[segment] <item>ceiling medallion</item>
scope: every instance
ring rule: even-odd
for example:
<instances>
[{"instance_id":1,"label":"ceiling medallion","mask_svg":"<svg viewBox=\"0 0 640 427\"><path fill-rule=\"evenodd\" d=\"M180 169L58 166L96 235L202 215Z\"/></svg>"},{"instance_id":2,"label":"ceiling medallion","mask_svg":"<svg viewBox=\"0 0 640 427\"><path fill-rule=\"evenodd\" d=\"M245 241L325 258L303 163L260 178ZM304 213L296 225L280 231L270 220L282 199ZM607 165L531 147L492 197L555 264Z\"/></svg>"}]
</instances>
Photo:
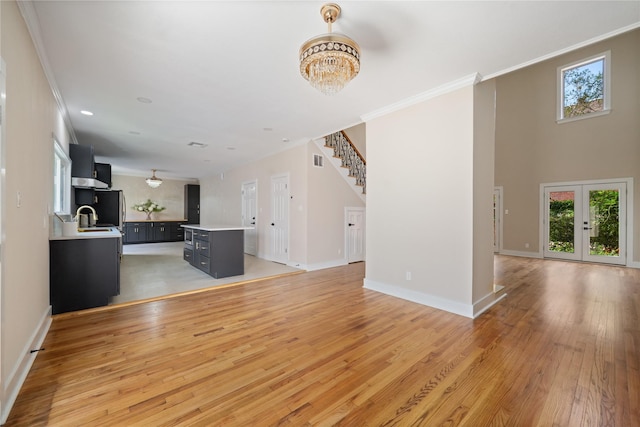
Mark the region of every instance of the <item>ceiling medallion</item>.
<instances>
[{"instance_id":1,"label":"ceiling medallion","mask_svg":"<svg viewBox=\"0 0 640 427\"><path fill-rule=\"evenodd\" d=\"M357 43L347 36L339 33L332 33L332 23L336 21L340 14L341 8L336 4L330 3L322 6L321 11L324 20L328 25L328 33L317 36L305 42L300 49L300 73L314 87L326 95L333 95L337 93L360 72L360 49Z\"/></svg>"}]
</instances>

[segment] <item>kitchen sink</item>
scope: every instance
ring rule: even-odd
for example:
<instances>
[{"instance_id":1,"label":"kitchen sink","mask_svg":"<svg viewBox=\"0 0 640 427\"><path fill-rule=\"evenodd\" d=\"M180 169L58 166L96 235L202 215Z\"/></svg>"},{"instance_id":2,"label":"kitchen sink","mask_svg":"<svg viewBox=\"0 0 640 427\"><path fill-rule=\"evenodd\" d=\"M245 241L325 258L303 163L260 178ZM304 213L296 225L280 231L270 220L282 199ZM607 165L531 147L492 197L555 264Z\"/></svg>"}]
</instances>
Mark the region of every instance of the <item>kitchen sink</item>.
<instances>
[{"instance_id":1,"label":"kitchen sink","mask_svg":"<svg viewBox=\"0 0 640 427\"><path fill-rule=\"evenodd\" d=\"M91 228L78 228L78 232L106 232L111 231L111 228L105 228L93 227Z\"/></svg>"}]
</instances>

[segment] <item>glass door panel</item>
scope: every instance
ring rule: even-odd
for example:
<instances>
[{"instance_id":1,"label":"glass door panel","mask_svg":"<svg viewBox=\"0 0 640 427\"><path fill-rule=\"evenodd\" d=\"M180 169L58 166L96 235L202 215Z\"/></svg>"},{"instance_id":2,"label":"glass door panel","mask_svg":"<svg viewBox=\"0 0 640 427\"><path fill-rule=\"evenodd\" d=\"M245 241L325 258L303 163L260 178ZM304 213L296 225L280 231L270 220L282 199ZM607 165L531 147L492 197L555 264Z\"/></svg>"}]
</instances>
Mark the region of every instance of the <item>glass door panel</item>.
<instances>
[{"instance_id":1,"label":"glass door panel","mask_svg":"<svg viewBox=\"0 0 640 427\"><path fill-rule=\"evenodd\" d=\"M583 248L583 260L620 264L625 264L625 221L620 218L626 218L626 197L621 197L626 195L626 183L605 185L585 185L583 189L584 197L584 211L583 226L584 238L586 243Z\"/></svg>"},{"instance_id":2,"label":"glass door panel","mask_svg":"<svg viewBox=\"0 0 640 427\"><path fill-rule=\"evenodd\" d=\"M580 202L581 194L580 189L575 186L565 186L563 187L548 187L545 189L546 211L546 233L545 257L579 260L582 256L580 248L582 235L579 226L580 222L576 222L576 205L578 208L578 217L582 206Z\"/></svg>"}]
</instances>

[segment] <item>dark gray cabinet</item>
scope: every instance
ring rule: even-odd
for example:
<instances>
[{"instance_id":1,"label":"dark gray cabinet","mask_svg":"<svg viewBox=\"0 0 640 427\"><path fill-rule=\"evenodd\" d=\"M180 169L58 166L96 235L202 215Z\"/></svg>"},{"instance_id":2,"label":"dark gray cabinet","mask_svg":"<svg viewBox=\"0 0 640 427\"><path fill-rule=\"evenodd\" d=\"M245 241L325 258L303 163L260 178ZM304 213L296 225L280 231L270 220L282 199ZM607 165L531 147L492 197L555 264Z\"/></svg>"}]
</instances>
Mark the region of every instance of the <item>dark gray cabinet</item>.
<instances>
[{"instance_id":1,"label":"dark gray cabinet","mask_svg":"<svg viewBox=\"0 0 640 427\"><path fill-rule=\"evenodd\" d=\"M120 293L120 238L113 238L76 239L68 240L50 240L50 302L52 306L52 313L55 314L109 305L110 298Z\"/></svg>"},{"instance_id":2,"label":"dark gray cabinet","mask_svg":"<svg viewBox=\"0 0 640 427\"><path fill-rule=\"evenodd\" d=\"M149 225L150 236L149 234L148 239L149 240L157 242L170 241L171 234L170 223L166 222L151 222Z\"/></svg>"},{"instance_id":3,"label":"dark gray cabinet","mask_svg":"<svg viewBox=\"0 0 640 427\"><path fill-rule=\"evenodd\" d=\"M133 243L146 243L148 239L148 223L144 222L137 222L133 223L125 223L124 232L124 243L128 244Z\"/></svg>"},{"instance_id":4,"label":"dark gray cabinet","mask_svg":"<svg viewBox=\"0 0 640 427\"><path fill-rule=\"evenodd\" d=\"M185 244L183 258L192 265L215 278L222 278L244 274L244 230L232 230L210 231L197 230L193 229L193 244Z\"/></svg>"},{"instance_id":5,"label":"dark gray cabinet","mask_svg":"<svg viewBox=\"0 0 640 427\"><path fill-rule=\"evenodd\" d=\"M170 240L173 241L183 241L184 239L184 229L181 225L185 222L171 222L170 225Z\"/></svg>"},{"instance_id":6,"label":"dark gray cabinet","mask_svg":"<svg viewBox=\"0 0 640 427\"><path fill-rule=\"evenodd\" d=\"M107 184L110 189L112 186L112 177L111 164L99 163L95 163L95 169L96 179Z\"/></svg>"},{"instance_id":7,"label":"dark gray cabinet","mask_svg":"<svg viewBox=\"0 0 640 427\"><path fill-rule=\"evenodd\" d=\"M93 146L85 146L77 144L69 144L69 156L72 162L71 169L71 173L72 177L91 178L96 178L95 173L94 151Z\"/></svg>"},{"instance_id":8,"label":"dark gray cabinet","mask_svg":"<svg viewBox=\"0 0 640 427\"><path fill-rule=\"evenodd\" d=\"M182 221L151 221L147 222L126 222L124 228L124 244L165 242L180 241L184 241L184 229L180 226L185 223Z\"/></svg>"},{"instance_id":9,"label":"dark gray cabinet","mask_svg":"<svg viewBox=\"0 0 640 427\"><path fill-rule=\"evenodd\" d=\"M200 186L193 184L186 184L184 187L184 214L185 218L189 224L200 224Z\"/></svg>"}]
</instances>

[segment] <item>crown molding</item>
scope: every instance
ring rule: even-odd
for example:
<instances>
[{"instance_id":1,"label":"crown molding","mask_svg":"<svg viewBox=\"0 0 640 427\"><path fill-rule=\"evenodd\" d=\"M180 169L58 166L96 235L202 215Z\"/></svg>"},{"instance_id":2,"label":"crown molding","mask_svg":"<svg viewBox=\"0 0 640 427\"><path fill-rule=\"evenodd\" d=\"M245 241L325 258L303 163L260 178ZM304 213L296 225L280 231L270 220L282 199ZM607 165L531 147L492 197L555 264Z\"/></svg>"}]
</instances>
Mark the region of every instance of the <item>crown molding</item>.
<instances>
[{"instance_id":1,"label":"crown molding","mask_svg":"<svg viewBox=\"0 0 640 427\"><path fill-rule=\"evenodd\" d=\"M482 81L482 76L477 72L464 77L410 97L369 113L362 115L361 119L366 122L422 102L465 87L472 86Z\"/></svg>"},{"instance_id":2,"label":"crown molding","mask_svg":"<svg viewBox=\"0 0 640 427\"><path fill-rule=\"evenodd\" d=\"M40 31L39 21L32 1L21 1L16 2L27 27L46 77L67 129L72 143L79 144L75 134L66 105L59 90L45 50Z\"/></svg>"},{"instance_id":3,"label":"crown molding","mask_svg":"<svg viewBox=\"0 0 640 427\"><path fill-rule=\"evenodd\" d=\"M605 34L592 38L571 46L520 64L488 75L483 78L483 80L488 80L539 63L547 60L591 45L627 32L640 28L640 22L638 22L628 26L620 28Z\"/></svg>"}]
</instances>

